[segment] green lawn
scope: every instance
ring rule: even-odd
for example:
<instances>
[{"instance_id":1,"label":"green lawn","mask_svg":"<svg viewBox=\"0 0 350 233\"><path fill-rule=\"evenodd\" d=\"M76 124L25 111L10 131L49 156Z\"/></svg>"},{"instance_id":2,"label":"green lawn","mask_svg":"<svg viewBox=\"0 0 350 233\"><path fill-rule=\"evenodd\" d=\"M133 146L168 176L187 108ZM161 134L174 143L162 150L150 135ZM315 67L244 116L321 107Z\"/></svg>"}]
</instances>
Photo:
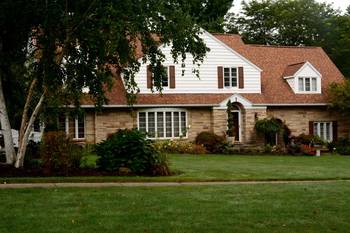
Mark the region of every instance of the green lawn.
<instances>
[{"instance_id":1,"label":"green lawn","mask_svg":"<svg viewBox=\"0 0 350 233\"><path fill-rule=\"evenodd\" d=\"M170 164L172 170L177 172L176 175L168 177L69 177L31 178L0 178L0 182L7 182L11 183L18 182L77 182L81 181L86 182L111 182L116 181L120 182L135 181L208 181L245 180L313 180L332 179L336 180L343 179L350 179L350 156L332 156L310 157L276 156L235 156L213 155L169 155Z\"/></svg>"},{"instance_id":2,"label":"green lawn","mask_svg":"<svg viewBox=\"0 0 350 233\"><path fill-rule=\"evenodd\" d=\"M8 233L25 232L41 233L68 232L80 233L99 232L121 232L125 233L134 232L197 232L201 233L218 232L222 233L233 232L349 232L350 226L350 186L348 182L342 181L336 181L331 183L307 184L270 184L209 186L153 187L79 188L41 189L12 189L0 190L0 232Z\"/></svg>"}]
</instances>

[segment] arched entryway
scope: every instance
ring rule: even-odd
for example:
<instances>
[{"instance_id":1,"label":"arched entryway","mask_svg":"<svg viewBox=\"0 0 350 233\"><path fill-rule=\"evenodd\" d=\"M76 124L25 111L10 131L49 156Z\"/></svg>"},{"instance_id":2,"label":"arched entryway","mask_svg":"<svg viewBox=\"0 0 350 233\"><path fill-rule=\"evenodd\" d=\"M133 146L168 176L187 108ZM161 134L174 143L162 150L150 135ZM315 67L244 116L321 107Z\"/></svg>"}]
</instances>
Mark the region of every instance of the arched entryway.
<instances>
[{"instance_id":1,"label":"arched entryway","mask_svg":"<svg viewBox=\"0 0 350 233\"><path fill-rule=\"evenodd\" d=\"M227 105L227 131L226 133L228 137L232 137L232 141L235 142L241 142L242 140L242 113L243 107L240 103L236 102L230 103L232 102L228 102Z\"/></svg>"}]
</instances>

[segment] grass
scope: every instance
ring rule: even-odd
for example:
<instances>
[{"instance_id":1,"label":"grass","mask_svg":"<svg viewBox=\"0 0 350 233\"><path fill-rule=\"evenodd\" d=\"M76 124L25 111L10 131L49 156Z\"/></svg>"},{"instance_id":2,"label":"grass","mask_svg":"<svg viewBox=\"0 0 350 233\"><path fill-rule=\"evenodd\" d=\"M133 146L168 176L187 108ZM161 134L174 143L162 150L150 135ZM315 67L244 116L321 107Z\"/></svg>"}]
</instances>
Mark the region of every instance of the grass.
<instances>
[{"instance_id":1,"label":"grass","mask_svg":"<svg viewBox=\"0 0 350 233\"><path fill-rule=\"evenodd\" d=\"M185 182L188 181L224 181L237 180L241 181L256 180L333 180L350 179L350 157L342 156L301 157L285 156L236 156L214 155L169 155L171 169L177 172L176 175L168 177L40 177L36 178L26 177L8 178L4 177L0 178L0 182L14 183L37 182L135 182L133 181L144 182L152 181L156 182L177 181Z\"/></svg>"},{"instance_id":2,"label":"grass","mask_svg":"<svg viewBox=\"0 0 350 233\"><path fill-rule=\"evenodd\" d=\"M295 184L268 184L246 185L210 186L153 187L80 188L42 189L8 189L0 191L0 232L22 233L27 232L39 233L72 232L78 233L101 232L121 232L125 233L134 232L207 232L264 232L268 233L279 232L349 232L350 226L350 187L347 182L337 181L331 183Z\"/></svg>"}]
</instances>

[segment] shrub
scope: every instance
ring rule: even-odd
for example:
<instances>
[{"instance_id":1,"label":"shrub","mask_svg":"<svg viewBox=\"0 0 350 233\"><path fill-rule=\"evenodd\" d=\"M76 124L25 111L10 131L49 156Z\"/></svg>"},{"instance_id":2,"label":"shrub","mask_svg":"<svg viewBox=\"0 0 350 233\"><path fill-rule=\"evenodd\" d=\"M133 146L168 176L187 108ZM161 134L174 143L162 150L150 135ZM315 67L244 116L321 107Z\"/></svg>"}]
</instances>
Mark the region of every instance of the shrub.
<instances>
[{"instance_id":1,"label":"shrub","mask_svg":"<svg viewBox=\"0 0 350 233\"><path fill-rule=\"evenodd\" d=\"M117 172L121 169L125 169L126 168L135 174L158 175L169 175L170 173L167 160L153 145L151 141L146 139L145 135L136 129L129 130L128 128L123 130L118 130L115 134L111 135L108 139L96 145L96 152L99 157L97 161L97 166L102 170L112 172Z\"/></svg>"},{"instance_id":2,"label":"shrub","mask_svg":"<svg viewBox=\"0 0 350 233\"><path fill-rule=\"evenodd\" d=\"M160 140L154 142L154 146L161 152L165 153L169 153L188 154L206 154L207 152L204 146L202 145L198 145L191 142L186 141L172 140Z\"/></svg>"},{"instance_id":3,"label":"shrub","mask_svg":"<svg viewBox=\"0 0 350 233\"><path fill-rule=\"evenodd\" d=\"M40 157L40 144L42 143L37 143L31 140L27 145L26 153L25 154L24 165L25 167L34 168L38 168L41 166Z\"/></svg>"},{"instance_id":4,"label":"shrub","mask_svg":"<svg viewBox=\"0 0 350 233\"><path fill-rule=\"evenodd\" d=\"M225 147L226 143L226 141L224 137L216 135L215 133L205 131L198 134L195 140L195 143L198 145L203 145L209 153L222 153Z\"/></svg>"},{"instance_id":5,"label":"shrub","mask_svg":"<svg viewBox=\"0 0 350 233\"><path fill-rule=\"evenodd\" d=\"M301 134L297 137L295 137L295 143L299 144L308 145L325 145L325 143L319 136L313 135L309 135Z\"/></svg>"},{"instance_id":6,"label":"shrub","mask_svg":"<svg viewBox=\"0 0 350 233\"><path fill-rule=\"evenodd\" d=\"M331 146L333 146L333 150L335 147L336 152L337 152L342 155L350 155L350 140L347 138L339 138L337 141L329 144L329 148Z\"/></svg>"},{"instance_id":7,"label":"shrub","mask_svg":"<svg viewBox=\"0 0 350 233\"><path fill-rule=\"evenodd\" d=\"M71 139L67 137L65 133L60 131L61 132L48 132L44 135L42 143L40 147L40 155L42 162L43 172L48 175L68 175L70 170L73 170L79 168L82 155L82 150L81 146L74 144Z\"/></svg>"}]
</instances>

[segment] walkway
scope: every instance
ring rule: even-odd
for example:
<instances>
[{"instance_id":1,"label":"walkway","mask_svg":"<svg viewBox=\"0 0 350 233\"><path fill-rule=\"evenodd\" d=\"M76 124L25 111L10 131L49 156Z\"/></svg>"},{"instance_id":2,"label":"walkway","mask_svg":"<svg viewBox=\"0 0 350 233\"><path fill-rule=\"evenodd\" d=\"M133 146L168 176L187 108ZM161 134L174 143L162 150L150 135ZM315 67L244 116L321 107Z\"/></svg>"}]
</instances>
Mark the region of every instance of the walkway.
<instances>
[{"instance_id":1,"label":"walkway","mask_svg":"<svg viewBox=\"0 0 350 233\"><path fill-rule=\"evenodd\" d=\"M5 189L28 188L63 188L67 187L86 188L113 187L159 187L182 186L195 186L218 185L246 185L269 184L304 184L323 183L346 182L350 182L350 180L309 180L291 181L285 180L283 181L235 181L201 182L126 182L122 182L90 183L40 183L4 184L0 184L0 189Z\"/></svg>"}]
</instances>

